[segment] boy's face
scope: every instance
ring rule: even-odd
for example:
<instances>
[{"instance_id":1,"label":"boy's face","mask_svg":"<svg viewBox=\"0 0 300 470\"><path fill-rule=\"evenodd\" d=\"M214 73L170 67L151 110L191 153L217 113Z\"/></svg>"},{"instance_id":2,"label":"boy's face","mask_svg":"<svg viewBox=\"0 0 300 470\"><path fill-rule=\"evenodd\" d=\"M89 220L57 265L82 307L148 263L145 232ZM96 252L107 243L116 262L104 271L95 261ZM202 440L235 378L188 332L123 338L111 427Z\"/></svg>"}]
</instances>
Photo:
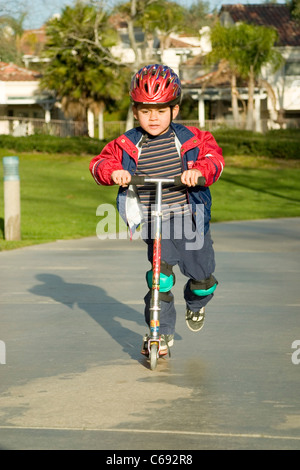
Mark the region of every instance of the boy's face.
<instances>
[{"instance_id":1,"label":"boy's face","mask_svg":"<svg viewBox=\"0 0 300 470\"><path fill-rule=\"evenodd\" d=\"M172 119L175 119L178 114L180 106L176 105L172 108L163 104L159 105L147 104L139 104L133 107L133 111L134 117L138 120L141 127L149 134L153 136L157 136L162 134L166 132L169 128Z\"/></svg>"}]
</instances>

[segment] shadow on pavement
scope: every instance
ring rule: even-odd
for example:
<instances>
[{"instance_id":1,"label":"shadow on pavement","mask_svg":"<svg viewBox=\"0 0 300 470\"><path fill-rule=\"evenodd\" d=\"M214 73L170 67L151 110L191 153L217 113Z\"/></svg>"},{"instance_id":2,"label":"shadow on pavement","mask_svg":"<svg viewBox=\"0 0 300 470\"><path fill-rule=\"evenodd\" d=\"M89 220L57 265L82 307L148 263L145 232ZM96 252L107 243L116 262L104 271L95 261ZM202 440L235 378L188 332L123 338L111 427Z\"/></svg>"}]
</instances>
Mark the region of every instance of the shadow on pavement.
<instances>
[{"instance_id":1,"label":"shadow on pavement","mask_svg":"<svg viewBox=\"0 0 300 470\"><path fill-rule=\"evenodd\" d=\"M63 278L57 275L46 273L36 275L36 279L42 283L31 288L30 292L38 296L49 297L58 302L72 308L76 305L84 311L100 325L110 336L122 346L124 352L128 354L132 359L142 362L144 358L140 353L141 341L142 339L141 334L138 334L127 327L121 324L120 320L124 320L145 326L145 333L147 328L144 321L144 314L111 297L100 287L88 284L78 283L71 283L65 282Z\"/></svg>"}]
</instances>

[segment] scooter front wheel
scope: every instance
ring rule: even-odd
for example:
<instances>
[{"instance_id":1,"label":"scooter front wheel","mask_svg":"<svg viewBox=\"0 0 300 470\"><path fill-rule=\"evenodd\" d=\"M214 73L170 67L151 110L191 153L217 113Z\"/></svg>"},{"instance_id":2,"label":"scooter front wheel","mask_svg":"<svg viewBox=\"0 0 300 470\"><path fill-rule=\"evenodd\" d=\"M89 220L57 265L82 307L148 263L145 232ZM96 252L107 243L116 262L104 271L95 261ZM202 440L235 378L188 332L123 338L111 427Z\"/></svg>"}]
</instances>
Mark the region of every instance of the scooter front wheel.
<instances>
[{"instance_id":1,"label":"scooter front wheel","mask_svg":"<svg viewBox=\"0 0 300 470\"><path fill-rule=\"evenodd\" d=\"M151 343L150 354L150 366L151 370L153 370L155 369L157 365L158 355L158 345L157 343L153 343L152 345Z\"/></svg>"}]
</instances>

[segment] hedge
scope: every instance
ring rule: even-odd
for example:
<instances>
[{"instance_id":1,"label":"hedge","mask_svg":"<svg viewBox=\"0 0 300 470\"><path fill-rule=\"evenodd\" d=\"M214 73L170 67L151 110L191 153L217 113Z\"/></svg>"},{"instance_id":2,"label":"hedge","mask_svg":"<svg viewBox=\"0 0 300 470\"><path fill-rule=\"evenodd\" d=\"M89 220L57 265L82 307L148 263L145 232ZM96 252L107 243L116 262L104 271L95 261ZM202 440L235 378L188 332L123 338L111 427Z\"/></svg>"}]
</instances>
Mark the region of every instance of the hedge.
<instances>
[{"instance_id":1,"label":"hedge","mask_svg":"<svg viewBox=\"0 0 300 470\"><path fill-rule=\"evenodd\" d=\"M222 129L212 132L218 143L223 150L224 156L239 155L265 156L270 158L291 159L300 159L300 130L296 129L284 130L274 130L263 134L247 131L243 131L231 129ZM0 135L0 147L20 152L28 152L61 153L75 155L97 155L107 142L85 137L77 137L65 138L43 135L35 135L24 137L15 137L7 135Z\"/></svg>"},{"instance_id":2,"label":"hedge","mask_svg":"<svg viewBox=\"0 0 300 470\"><path fill-rule=\"evenodd\" d=\"M231 130L218 130L213 133L218 143L222 148L225 156L236 155L240 155L263 156L272 158L287 159L300 159L300 152L299 148L300 144L300 130L296 129L284 130L273 130L264 134L247 131Z\"/></svg>"},{"instance_id":3,"label":"hedge","mask_svg":"<svg viewBox=\"0 0 300 470\"><path fill-rule=\"evenodd\" d=\"M54 153L58 153L76 155L98 155L106 142L87 137L58 137L47 135L34 135L23 137L15 137L8 135L0 135L0 148L8 149L20 152L31 152Z\"/></svg>"}]
</instances>

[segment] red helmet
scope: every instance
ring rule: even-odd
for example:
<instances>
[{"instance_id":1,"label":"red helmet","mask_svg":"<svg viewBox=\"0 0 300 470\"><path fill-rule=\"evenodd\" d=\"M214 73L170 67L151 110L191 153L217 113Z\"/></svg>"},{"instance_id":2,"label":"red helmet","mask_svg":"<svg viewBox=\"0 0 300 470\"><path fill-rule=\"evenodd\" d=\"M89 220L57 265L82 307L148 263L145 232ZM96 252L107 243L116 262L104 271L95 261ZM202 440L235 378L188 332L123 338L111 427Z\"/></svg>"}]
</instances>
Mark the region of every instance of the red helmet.
<instances>
[{"instance_id":1,"label":"red helmet","mask_svg":"<svg viewBox=\"0 0 300 470\"><path fill-rule=\"evenodd\" d=\"M163 104L174 105L180 102L181 92L181 84L179 78L170 67L158 64L154 64L152 65L144 66L132 78L130 89L130 95L133 102L147 104Z\"/></svg>"}]
</instances>

